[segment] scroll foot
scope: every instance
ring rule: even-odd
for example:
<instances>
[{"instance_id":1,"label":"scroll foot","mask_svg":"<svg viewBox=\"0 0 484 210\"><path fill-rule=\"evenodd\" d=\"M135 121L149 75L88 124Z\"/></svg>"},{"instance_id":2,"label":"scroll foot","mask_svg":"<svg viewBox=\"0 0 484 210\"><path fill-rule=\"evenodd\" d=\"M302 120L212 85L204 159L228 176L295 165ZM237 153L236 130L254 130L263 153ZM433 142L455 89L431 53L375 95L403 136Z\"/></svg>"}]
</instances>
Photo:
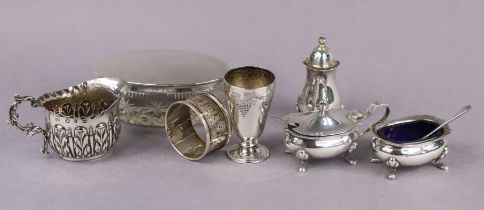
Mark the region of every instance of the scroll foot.
<instances>
[{"instance_id":1,"label":"scroll foot","mask_svg":"<svg viewBox=\"0 0 484 210\"><path fill-rule=\"evenodd\" d=\"M301 164L298 170L300 172L306 172L306 163L309 158L309 154L303 149L299 149L296 153L296 158L301 161Z\"/></svg>"},{"instance_id":2,"label":"scroll foot","mask_svg":"<svg viewBox=\"0 0 484 210\"><path fill-rule=\"evenodd\" d=\"M371 163L381 163L382 161L376 154L376 150L374 149L375 147L375 142L378 141L378 138L374 137L372 143L372 153L373 153L371 157L369 159Z\"/></svg>"},{"instance_id":3,"label":"scroll foot","mask_svg":"<svg viewBox=\"0 0 484 210\"><path fill-rule=\"evenodd\" d=\"M355 158L350 157L350 153L348 152L347 151L344 155L344 159L351 165L357 165L358 162L354 159Z\"/></svg>"},{"instance_id":4,"label":"scroll foot","mask_svg":"<svg viewBox=\"0 0 484 210\"><path fill-rule=\"evenodd\" d=\"M390 158L386 160L386 165L391 168L390 169L387 177L391 180L393 180L397 178L396 174L396 170L399 166L400 164L395 158L391 157Z\"/></svg>"},{"instance_id":5,"label":"scroll foot","mask_svg":"<svg viewBox=\"0 0 484 210\"><path fill-rule=\"evenodd\" d=\"M40 151L43 155L48 155L51 153L49 153L47 148L46 147L42 147L41 146Z\"/></svg>"},{"instance_id":6,"label":"scroll foot","mask_svg":"<svg viewBox=\"0 0 484 210\"><path fill-rule=\"evenodd\" d=\"M434 166L435 166L440 169L446 171L448 170L448 166L445 163L444 164L442 159L447 156L448 152L448 147L446 146L443 151L441 155L438 158L434 160Z\"/></svg>"},{"instance_id":7,"label":"scroll foot","mask_svg":"<svg viewBox=\"0 0 484 210\"><path fill-rule=\"evenodd\" d=\"M397 178L396 173L396 168L391 168L387 177L389 178L387 179L393 180Z\"/></svg>"},{"instance_id":8,"label":"scroll foot","mask_svg":"<svg viewBox=\"0 0 484 210\"><path fill-rule=\"evenodd\" d=\"M45 155L49 155L48 148L48 139L49 139L48 135L44 134L44 140L43 145L40 149L40 151L43 155L47 156Z\"/></svg>"},{"instance_id":9,"label":"scroll foot","mask_svg":"<svg viewBox=\"0 0 484 210\"><path fill-rule=\"evenodd\" d=\"M441 162L435 162L434 165L438 168L442 170L446 171L448 170L448 166L445 164Z\"/></svg>"},{"instance_id":10,"label":"scroll foot","mask_svg":"<svg viewBox=\"0 0 484 210\"><path fill-rule=\"evenodd\" d=\"M352 143L349 150L344 153L344 156L343 156L346 161L351 165L357 165L358 162L353 158L349 155L354 151L355 151L356 148L358 144L356 141Z\"/></svg>"}]
</instances>

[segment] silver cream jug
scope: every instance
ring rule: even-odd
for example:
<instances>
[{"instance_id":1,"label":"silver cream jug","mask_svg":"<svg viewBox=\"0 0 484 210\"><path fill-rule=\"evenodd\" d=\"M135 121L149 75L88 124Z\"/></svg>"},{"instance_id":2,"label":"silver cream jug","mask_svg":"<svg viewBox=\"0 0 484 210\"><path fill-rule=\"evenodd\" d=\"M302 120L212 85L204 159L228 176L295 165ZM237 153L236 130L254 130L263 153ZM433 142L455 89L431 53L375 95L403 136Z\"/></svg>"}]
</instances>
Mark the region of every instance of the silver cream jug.
<instances>
[{"instance_id":1,"label":"silver cream jug","mask_svg":"<svg viewBox=\"0 0 484 210\"><path fill-rule=\"evenodd\" d=\"M48 152L48 145L61 157L66 160L75 161L95 159L103 156L108 153L111 148L116 142L119 136L121 127L118 115L119 111L119 102L124 91L128 84L122 80L105 78L97 78L62 90L44 94L37 98L29 96L23 96L15 95L15 100L9 110L9 123L28 135L42 134L45 142L40 151L47 156ZM19 116L17 112L17 107L24 101L28 101L32 107L40 107L44 108L45 116L45 128L36 126L31 122L22 125L18 122Z\"/></svg>"}]
</instances>

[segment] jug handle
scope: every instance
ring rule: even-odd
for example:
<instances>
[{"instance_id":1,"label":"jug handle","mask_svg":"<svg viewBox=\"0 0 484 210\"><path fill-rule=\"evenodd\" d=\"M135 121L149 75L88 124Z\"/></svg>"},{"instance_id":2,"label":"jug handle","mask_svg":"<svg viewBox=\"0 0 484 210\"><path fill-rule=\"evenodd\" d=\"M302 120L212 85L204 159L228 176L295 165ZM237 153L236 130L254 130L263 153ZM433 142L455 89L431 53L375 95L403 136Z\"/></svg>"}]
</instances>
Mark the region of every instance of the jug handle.
<instances>
[{"instance_id":1,"label":"jug handle","mask_svg":"<svg viewBox=\"0 0 484 210\"><path fill-rule=\"evenodd\" d=\"M18 121L19 115L17 111L18 106L24 101L28 101L30 102L32 107L39 107L39 104L37 100L33 97L29 96L25 96L15 95L14 98L15 100L10 107L9 112L9 121L6 121L13 126L17 127L20 131L25 132L28 136L32 136L41 132L44 138L44 144L42 148L41 146L41 152L45 155L49 154L48 151L48 139L49 139L47 131L40 127L36 126L31 122L28 122L24 125L20 125Z\"/></svg>"},{"instance_id":2,"label":"jug handle","mask_svg":"<svg viewBox=\"0 0 484 210\"><path fill-rule=\"evenodd\" d=\"M349 113L348 118L357 123L359 123L366 118L372 115L376 109L380 107L384 107L385 111L381 119L370 126L363 132L359 135L361 136L365 135L368 132L376 125L385 121L388 117L390 113L390 109L388 105L378 101L373 103L372 103L366 111L362 113L358 110L353 110Z\"/></svg>"}]
</instances>

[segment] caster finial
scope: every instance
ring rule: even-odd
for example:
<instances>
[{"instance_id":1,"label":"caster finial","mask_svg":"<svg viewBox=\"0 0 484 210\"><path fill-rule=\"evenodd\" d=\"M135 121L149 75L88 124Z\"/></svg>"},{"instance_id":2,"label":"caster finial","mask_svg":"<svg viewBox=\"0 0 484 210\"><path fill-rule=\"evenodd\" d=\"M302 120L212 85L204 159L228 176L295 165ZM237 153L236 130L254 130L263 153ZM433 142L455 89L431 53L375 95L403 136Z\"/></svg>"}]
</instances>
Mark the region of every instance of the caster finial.
<instances>
[{"instance_id":1,"label":"caster finial","mask_svg":"<svg viewBox=\"0 0 484 210\"><path fill-rule=\"evenodd\" d=\"M326 47L325 43L326 39L324 34L321 34L319 38L319 45L320 49L325 50L326 48Z\"/></svg>"}]
</instances>

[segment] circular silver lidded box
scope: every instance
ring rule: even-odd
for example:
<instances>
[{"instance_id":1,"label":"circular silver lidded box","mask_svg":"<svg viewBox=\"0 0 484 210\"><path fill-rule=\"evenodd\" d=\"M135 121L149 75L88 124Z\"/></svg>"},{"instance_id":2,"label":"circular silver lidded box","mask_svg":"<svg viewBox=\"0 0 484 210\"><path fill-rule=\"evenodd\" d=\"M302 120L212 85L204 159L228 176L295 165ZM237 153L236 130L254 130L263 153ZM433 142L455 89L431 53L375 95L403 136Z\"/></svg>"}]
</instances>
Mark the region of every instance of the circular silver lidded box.
<instances>
[{"instance_id":1,"label":"circular silver lidded box","mask_svg":"<svg viewBox=\"0 0 484 210\"><path fill-rule=\"evenodd\" d=\"M120 119L124 122L132 124L151 126L164 126L164 118L166 110L170 104L176 101L184 100L202 92L207 92L211 93L221 99L223 95L221 83L223 76L229 69L226 63L215 57L199 53L175 50L142 50L140 51L133 51L115 55L97 64L95 68L95 73L100 76L105 77L113 77L120 78L128 82L129 86L120 103Z\"/></svg>"}]
</instances>

